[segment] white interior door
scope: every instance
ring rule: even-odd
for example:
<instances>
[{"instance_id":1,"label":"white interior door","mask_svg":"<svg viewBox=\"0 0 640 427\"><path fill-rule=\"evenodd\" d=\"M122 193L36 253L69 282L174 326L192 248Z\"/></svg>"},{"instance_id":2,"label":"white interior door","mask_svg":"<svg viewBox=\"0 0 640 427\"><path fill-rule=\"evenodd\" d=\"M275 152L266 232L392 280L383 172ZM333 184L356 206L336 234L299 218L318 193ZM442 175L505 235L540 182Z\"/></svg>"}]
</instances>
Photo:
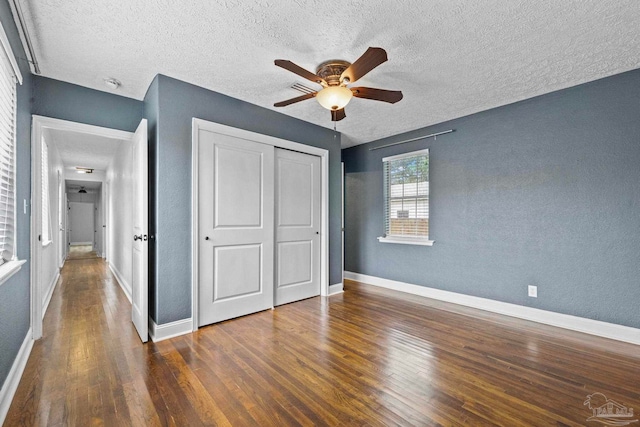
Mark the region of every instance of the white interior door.
<instances>
[{"instance_id":1,"label":"white interior door","mask_svg":"<svg viewBox=\"0 0 640 427\"><path fill-rule=\"evenodd\" d=\"M198 283L198 325L205 325L271 308L273 307L273 300L274 184L274 147L248 140L200 129L199 133L198 180L198 250L199 254Z\"/></svg>"},{"instance_id":2,"label":"white interior door","mask_svg":"<svg viewBox=\"0 0 640 427\"><path fill-rule=\"evenodd\" d=\"M133 206L132 290L132 320L143 342L147 342L148 338L148 152L147 119L142 119L133 137Z\"/></svg>"},{"instance_id":3,"label":"white interior door","mask_svg":"<svg viewBox=\"0 0 640 427\"><path fill-rule=\"evenodd\" d=\"M94 233L94 204L87 202L70 202L69 221L71 245L93 245Z\"/></svg>"},{"instance_id":4,"label":"white interior door","mask_svg":"<svg viewBox=\"0 0 640 427\"><path fill-rule=\"evenodd\" d=\"M276 187L276 251L275 306L319 295L320 291L320 233L321 211L321 186L320 157L277 148L276 153L275 183Z\"/></svg>"}]
</instances>

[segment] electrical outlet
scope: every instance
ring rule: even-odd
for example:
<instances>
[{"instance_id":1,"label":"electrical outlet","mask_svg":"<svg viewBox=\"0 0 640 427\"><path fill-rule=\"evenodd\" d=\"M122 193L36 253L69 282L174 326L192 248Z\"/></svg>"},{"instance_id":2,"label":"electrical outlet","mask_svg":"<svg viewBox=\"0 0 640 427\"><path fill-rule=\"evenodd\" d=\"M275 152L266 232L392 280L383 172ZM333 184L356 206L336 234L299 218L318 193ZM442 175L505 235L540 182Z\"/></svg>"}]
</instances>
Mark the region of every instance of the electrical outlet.
<instances>
[{"instance_id":1,"label":"electrical outlet","mask_svg":"<svg viewBox=\"0 0 640 427\"><path fill-rule=\"evenodd\" d=\"M537 286L529 285L528 288L528 296L531 297L537 298Z\"/></svg>"}]
</instances>

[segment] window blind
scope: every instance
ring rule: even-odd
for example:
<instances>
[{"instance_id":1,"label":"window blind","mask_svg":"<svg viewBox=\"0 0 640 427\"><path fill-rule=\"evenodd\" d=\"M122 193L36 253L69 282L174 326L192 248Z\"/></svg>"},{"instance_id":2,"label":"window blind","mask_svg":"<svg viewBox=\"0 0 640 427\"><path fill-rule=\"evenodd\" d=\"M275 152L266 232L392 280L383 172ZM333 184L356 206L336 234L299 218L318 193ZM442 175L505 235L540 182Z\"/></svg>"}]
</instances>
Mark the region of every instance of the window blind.
<instances>
[{"instance_id":1,"label":"window blind","mask_svg":"<svg viewBox=\"0 0 640 427\"><path fill-rule=\"evenodd\" d=\"M41 145L42 155L41 161L42 195L42 243L45 244L51 240L50 225L49 193L49 170L48 147L43 136Z\"/></svg>"},{"instance_id":2,"label":"window blind","mask_svg":"<svg viewBox=\"0 0 640 427\"><path fill-rule=\"evenodd\" d=\"M429 232L429 151L427 149L395 156L383 158L384 192L385 208L384 212L385 230L385 237L405 237L428 240Z\"/></svg>"},{"instance_id":3,"label":"window blind","mask_svg":"<svg viewBox=\"0 0 640 427\"><path fill-rule=\"evenodd\" d=\"M16 111L16 82L12 66L6 55L0 54L0 186L0 264L14 259L15 211L15 133Z\"/></svg>"}]
</instances>

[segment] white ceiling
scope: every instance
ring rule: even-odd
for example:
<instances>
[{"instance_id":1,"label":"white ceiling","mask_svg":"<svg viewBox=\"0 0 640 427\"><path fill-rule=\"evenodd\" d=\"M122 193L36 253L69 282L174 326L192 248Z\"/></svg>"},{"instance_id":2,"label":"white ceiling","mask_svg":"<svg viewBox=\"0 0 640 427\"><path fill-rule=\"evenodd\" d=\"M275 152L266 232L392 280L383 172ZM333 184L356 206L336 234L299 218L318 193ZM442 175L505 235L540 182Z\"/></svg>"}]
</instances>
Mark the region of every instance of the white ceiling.
<instances>
[{"instance_id":1,"label":"white ceiling","mask_svg":"<svg viewBox=\"0 0 640 427\"><path fill-rule=\"evenodd\" d=\"M74 192L78 192L79 189L83 187L87 190L88 193L94 193L101 188L103 182L95 181L68 180L66 180L66 187L67 191Z\"/></svg>"},{"instance_id":2,"label":"white ceiling","mask_svg":"<svg viewBox=\"0 0 640 427\"><path fill-rule=\"evenodd\" d=\"M390 60L361 79L356 85L404 91L404 99L395 105L355 98L346 108L347 118L336 125L343 134L343 146L366 142L640 67L640 8L637 0L496 0L474 1L463 0L349 1L334 0L188 1L160 0L149 1L112 0L19 0L25 13L42 75L109 92L102 79L113 76L123 83L117 93L141 100L154 76L160 73L275 110L272 104L301 94L288 87L296 81L312 86L309 82L273 65L274 59L288 59L313 72L321 61L337 58L353 62L370 46L386 48ZM330 113L312 100L277 109L284 113L331 129Z\"/></svg>"},{"instance_id":3,"label":"white ceiling","mask_svg":"<svg viewBox=\"0 0 640 427\"><path fill-rule=\"evenodd\" d=\"M106 170L113 158L122 141L105 137L77 132L46 129L45 138L54 143L59 153L65 167L86 167L101 170Z\"/></svg>"}]
</instances>

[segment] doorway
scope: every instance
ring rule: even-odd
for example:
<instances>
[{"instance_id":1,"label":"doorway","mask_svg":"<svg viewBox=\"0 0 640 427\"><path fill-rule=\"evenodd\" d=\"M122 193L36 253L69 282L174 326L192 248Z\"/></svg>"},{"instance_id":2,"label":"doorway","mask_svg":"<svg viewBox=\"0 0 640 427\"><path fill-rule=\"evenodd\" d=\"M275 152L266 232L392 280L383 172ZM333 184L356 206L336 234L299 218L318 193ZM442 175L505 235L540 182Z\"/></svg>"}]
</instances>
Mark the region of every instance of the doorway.
<instances>
[{"instance_id":1,"label":"doorway","mask_svg":"<svg viewBox=\"0 0 640 427\"><path fill-rule=\"evenodd\" d=\"M197 330L199 326L262 310L315 295L328 295L328 154L327 150L200 120L193 119L192 174L192 237L192 296L193 330ZM276 192L290 191L281 203L277 209ZM278 250L289 261L278 264ZM285 186L276 186L278 180Z\"/></svg>"},{"instance_id":2,"label":"doorway","mask_svg":"<svg viewBox=\"0 0 640 427\"><path fill-rule=\"evenodd\" d=\"M88 202L69 202L69 222L70 246L89 246L92 250L95 248L94 235L95 224L94 211L94 203Z\"/></svg>"},{"instance_id":3,"label":"doorway","mask_svg":"<svg viewBox=\"0 0 640 427\"><path fill-rule=\"evenodd\" d=\"M131 300L131 288L135 285L132 277L133 213L133 185L138 183L139 178L134 178L133 141L143 140L146 148L146 120L142 121L137 133L128 132L33 115L32 125L31 276L31 321L34 340L42 336L42 320L62 266L72 243L79 248L86 246L97 255L109 259L108 265L125 294ZM115 191L107 198L105 188L108 182ZM140 333L142 339L146 342L147 336L146 330ZM148 186L145 170L143 185ZM147 272L148 267L138 269ZM146 155L143 163L146 169ZM145 299L148 292L144 288ZM110 254L105 253L108 246Z\"/></svg>"}]
</instances>

